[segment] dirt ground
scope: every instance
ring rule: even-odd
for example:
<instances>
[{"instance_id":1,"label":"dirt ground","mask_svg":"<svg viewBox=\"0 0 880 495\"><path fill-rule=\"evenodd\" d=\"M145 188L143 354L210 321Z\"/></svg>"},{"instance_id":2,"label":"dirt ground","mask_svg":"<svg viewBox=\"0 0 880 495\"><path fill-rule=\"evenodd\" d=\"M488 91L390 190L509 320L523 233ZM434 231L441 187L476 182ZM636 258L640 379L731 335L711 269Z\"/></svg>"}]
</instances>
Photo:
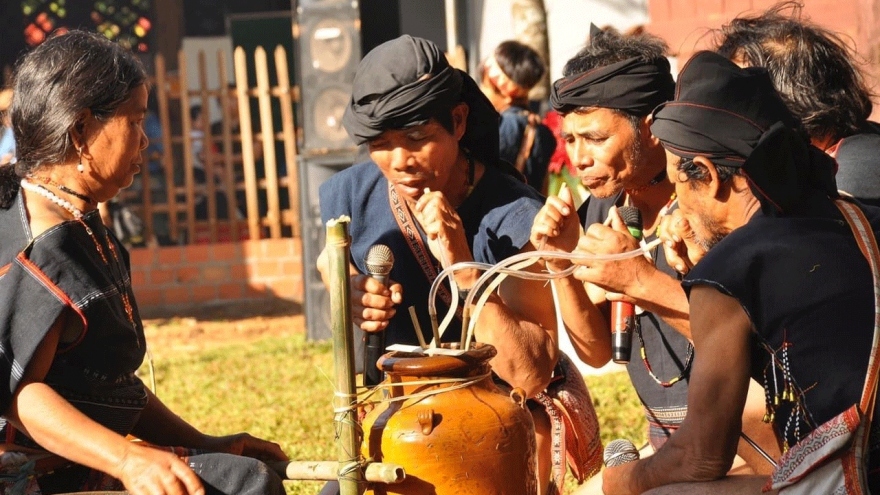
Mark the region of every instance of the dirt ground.
<instances>
[{"instance_id":1,"label":"dirt ground","mask_svg":"<svg viewBox=\"0 0 880 495\"><path fill-rule=\"evenodd\" d=\"M305 323L301 308L298 304L285 301L267 302L255 302L237 303L186 309L175 314L171 312L164 314L149 314L144 316L143 320L146 337L151 349L155 352L195 351L233 343L245 343L269 336L283 336L305 333Z\"/></svg>"}]
</instances>

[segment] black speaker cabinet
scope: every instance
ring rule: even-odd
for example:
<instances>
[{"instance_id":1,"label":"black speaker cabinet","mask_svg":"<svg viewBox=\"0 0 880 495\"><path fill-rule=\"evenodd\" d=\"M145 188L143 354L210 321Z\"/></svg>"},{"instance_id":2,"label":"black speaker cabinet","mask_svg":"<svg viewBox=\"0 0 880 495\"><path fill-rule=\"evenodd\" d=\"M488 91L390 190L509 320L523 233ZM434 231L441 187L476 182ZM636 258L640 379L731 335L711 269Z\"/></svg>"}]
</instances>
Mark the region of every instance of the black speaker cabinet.
<instances>
[{"instance_id":1,"label":"black speaker cabinet","mask_svg":"<svg viewBox=\"0 0 880 495\"><path fill-rule=\"evenodd\" d=\"M326 230L321 220L319 200L319 186L334 174L352 165L354 161L354 155L325 155L311 157L299 156L298 161L301 222L302 228L304 297L305 295L305 316L308 340L326 340L332 337L329 294L324 286L316 267L317 258L325 243ZM357 366L361 367L363 347L363 332L359 329L354 329L355 352Z\"/></svg>"},{"instance_id":2,"label":"black speaker cabinet","mask_svg":"<svg viewBox=\"0 0 880 495\"><path fill-rule=\"evenodd\" d=\"M293 34L296 47L297 77L300 93L298 117L301 131L300 152L306 156L330 153L353 152L355 147L342 125L342 117L350 98L354 74L361 55L360 19L357 0L300 0L295 2Z\"/></svg>"}]
</instances>

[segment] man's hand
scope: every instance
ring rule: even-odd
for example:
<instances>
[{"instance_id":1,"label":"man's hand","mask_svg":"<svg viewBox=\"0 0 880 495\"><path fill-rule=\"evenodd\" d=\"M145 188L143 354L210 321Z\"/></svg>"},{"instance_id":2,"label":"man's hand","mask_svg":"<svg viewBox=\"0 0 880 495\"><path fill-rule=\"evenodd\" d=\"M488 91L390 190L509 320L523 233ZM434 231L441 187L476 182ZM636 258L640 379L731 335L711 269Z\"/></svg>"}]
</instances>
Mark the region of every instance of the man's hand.
<instances>
[{"instance_id":1,"label":"man's hand","mask_svg":"<svg viewBox=\"0 0 880 495\"><path fill-rule=\"evenodd\" d=\"M629 294L632 288L640 283L640 279L645 272L655 269L652 263L644 256L640 255L617 261L575 260L574 263L580 265L574 273L575 277L582 281L589 282L609 292L624 294ZM617 212L616 208L612 208L609 212L610 225L596 224L591 225L580 239L575 252L593 255L603 255L618 254L634 250L639 248L639 243L631 234Z\"/></svg>"},{"instance_id":2,"label":"man's hand","mask_svg":"<svg viewBox=\"0 0 880 495\"><path fill-rule=\"evenodd\" d=\"M266 462L271 461L285 461L289 460L288 456L283 452L280 446L276 443L257 438L247 433L239 433L239 434L217 437L213 437L208 446L211 451L227 453L249 457L261 460Z\"/></svg>"},{"instance_id":3,"label":"man's hand","mask_svg":"<svg viewBox=\"0 0 880 495\"><path fill-rule=\"evenodd\" d=\"M401 285L389 280L388 287L367 275L357 274L351 276L351 296L353 322L366 332L378 332L386 329L391 319L396 313L395 305L400 304L403 298Z\"/></svg>"},{"instance_id":4,"label":"man's hand","mask_svg":"<svg viewBox=\"0 0 880 495\"><path fill-rule=\"evenodd\" d=\"M121 461L117 473L111 473L123 483L128 492L132 495L204 495L205 491L199 478L183 461L171 452L157 449L152 447L131 443Z\"/></svg>"},{"instance_id":5,"label":"man's hand","mask_svg":"<svg viewBox=\"0 0 880 495\"><path fill-rule=\"evenodd\" d=\"M659 236L663 241L665 256L668 264L680 273L685 274L706 254L706 250L696 242L696 236L690 224L679 209L663 217L658 230Z\"/></svg>"},{"instance_id":6,"label":"man's hand","mask_svg":"<svg viewBox=\"0 0 880 495\"><path fill-rule=\"evenodd\" d=\"M431 252L434 257L444 263L444 268L454 263L464 261L472 261L473 259L464 231L463 225L456 211L442 192L427 190L419 199L413 209L414 217L424 231L429 241L428 244Z\"/></svg>"},{"instance_id":7,"label":"man's hand","mask_svg":"<svg viewBox=\"0 0 880 495\"><path fill-rule=\"evenodd\" d=\"M544 205L535 218L531 230L530 241L537 250L555 251L569 253L575 249L580 235L580 227L579 218L575 210L571 191L564 182L557 196L548 197ZM571 261L562 259L547 259L546 263L549 269L555 272L562 271L571 266Z\"/></svg>"}]
</instances>

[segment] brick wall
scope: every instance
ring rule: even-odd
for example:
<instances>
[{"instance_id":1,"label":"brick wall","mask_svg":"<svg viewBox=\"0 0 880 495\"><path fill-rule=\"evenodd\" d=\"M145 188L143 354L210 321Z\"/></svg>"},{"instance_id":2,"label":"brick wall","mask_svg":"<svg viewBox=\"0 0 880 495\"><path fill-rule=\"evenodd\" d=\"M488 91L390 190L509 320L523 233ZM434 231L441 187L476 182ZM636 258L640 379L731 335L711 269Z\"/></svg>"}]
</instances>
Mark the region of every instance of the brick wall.
<instances>
[{"instance_id":1,"label":"brick wall","mask_svg":"<svg viewBox=\"0 0 880 495\"><path fill-rule=\"evenodd\" d=\"M759 12L775 4L777 0L648 0L649 22L646 26L647 31L665 38L673 55L677 56L679 68L695 51L711 48L713 42L710 30L719 28L739 14ZM804 16L822 26L840 33L852 40L870 78L869 82L877 93L880 88L880 73L876 70L880 59L880 0L802 0ZM880 119L880 106L875 104L874 120Z\"/></svg>"},{"instance_id":2,"label":"brick wall","mask_svg":"<svg viewBox=\"0 0 880 495\"><path fill-rule=\"evenodd\" d=\"M287 238L199 245L136 248L131 250L132 283L139 307L146 314L187 306L249 300L270 300L281 299L298 302L303 302L301 240Z\"/></svg>"}]
</instances>

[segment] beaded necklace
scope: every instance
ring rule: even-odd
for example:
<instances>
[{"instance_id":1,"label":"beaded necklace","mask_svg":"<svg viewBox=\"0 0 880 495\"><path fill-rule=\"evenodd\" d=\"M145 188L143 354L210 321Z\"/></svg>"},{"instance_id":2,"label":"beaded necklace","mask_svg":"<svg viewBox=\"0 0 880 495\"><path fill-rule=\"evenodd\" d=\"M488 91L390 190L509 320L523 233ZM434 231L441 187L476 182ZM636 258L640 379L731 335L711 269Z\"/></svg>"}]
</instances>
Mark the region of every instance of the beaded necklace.
<instances>
[{"instance_id":1,"label":"beaded necklace","mask_svg":"<svg viewBox=\"0 0 880 495\"><path fill-rule=\"evenodd\" d=\"M641 325L637 323L635 332L640 342L640 356L649 375L658 385L665 388L669 388L686 377L689 372L692 363L694 351L693 345L688 343L687 352L684 365L680 374L668 381L662 380L654 373L647 355L645 341L642 332ZM675 205L677 197L674 191L670 198L658 214L658 220L667 214L671 208ZM657 260L659 247L658 245L653 253L646 253L647 256L655 265ZM640 242L643 246L647 243L643 237Z\"/></svg>"},{"instance_id":2,"label":"beaded necklace","mask_svg":"<svg viewBox=\"0 0 880 495\"><path fill-rule=\"evenodd\" d=\"M30 176L29 179L37 180L45 184L53 186L63 192L70 195L87 202L89 205L96 206L98 202L85 194L80 193L66 186L55 181L48 177L38 177Z\"/></svg>"},{"instance_id":3,"label":"beaded necklace","mask_svg":"<svg viewBox=\"0 0 880 495\"><path fill-rule=\"evenodd\" d=\"M104 249L91 228L83 219L83 211L68 201L58 196L44 186L31 183L26 179L22 179L20 184L23 189L40 195L69 212L85 229L93 242L101 258L108 270L109 277L122 298L124 309L132 329L136 331L137 327L134 319L133 308L123 277L115 277L112 266L105 253ZM121 266L120 258L112 240L105 228L105 238L116 267ZM138 347L140 347L140 340L138 339Z\"/></svg>"}]
</instances>

